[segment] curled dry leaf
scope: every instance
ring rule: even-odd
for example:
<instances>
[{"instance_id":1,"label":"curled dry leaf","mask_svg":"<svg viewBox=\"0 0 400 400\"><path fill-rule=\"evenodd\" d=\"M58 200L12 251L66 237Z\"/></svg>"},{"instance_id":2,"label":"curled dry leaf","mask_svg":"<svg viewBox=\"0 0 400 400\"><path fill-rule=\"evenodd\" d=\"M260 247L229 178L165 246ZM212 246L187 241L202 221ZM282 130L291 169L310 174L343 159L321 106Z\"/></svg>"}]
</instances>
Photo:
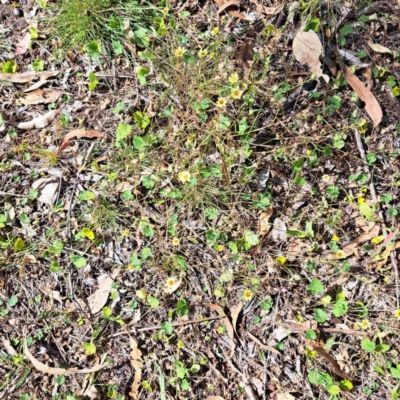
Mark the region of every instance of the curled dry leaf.
<instances>
[{"instance_id":1,"label":"curled dry leaf","mask_svg":"<svg viewBox=\"0 0 400 400\"><path fill-rule=\"evenodd\" d=\"M287 228L285 222L281 219L276 217L273 223L273 228L270 235L272 240L276 242L283 241L287 240Z\"/></svg>"},{"instance_id":2,"label":"curled dry leaf","mask_svg":"<svg viewBox=\"0 0 400 400\"><path fill-rule=\"evenodd\" d=\"M37 129L46 127L48 125L53 121L57 114L57 110L53 110L43 115L41 115L31 120L31 121L15 123L14 126L19 129L26 130L37 128Z\"/></svg>"},{"instance_id":3,"label":"curled dry leaf","mask_svg":"<svg viewBox=\"0 0 400 400\"><path fill-rule=\"evenodd\" d=\"M26 53L30 45L31 39L31 33L29 32L28 31L20 41L17 46L15 51L15 55L22 55Z\"/></svg>"},{"instance_id":4,"label":"curled dry leaf","mask_svg":"<svg viewBox=\"0 0 400 400\"><path fill-rule=\"evenodd\" d=\"M258 225L258 232L256 232L260 235L264 235L266 234L270 231L271 227L271 223L269 221L270 218L273 214L273 208L269 206L266 210L261 213L259 218Z\"/></svg>"},{"instance_id":5,"label":"curled dry leaf","mask_svg":"<svg viewBox=\"0 0 400 400\"><path fill-rule=\"evenodd\" d=\"M235 332L236 334L236 326L238 317L243 307L243 303L239 302L235 307L232 307L231 313L232 321L232 325Z\"/></svg>"},{"instance_id":6,"label":"curled dry leaf","mask_svg":"<svg viewBox=\"0 0 400 400\"><path fill-rule=\"evenodd\" d=\"M18 353L16 351L11 344L9 340L8 341L5 337L1 337L2 343L7 353L12 356L17 356Z\"/></svg>"},{"instance_id":7,"label":"curled dry leaf","mask_svg":"<svg viewBox=\"0 0 400 400\"><path fill-rule=\"evenodd\" d=\"M102 363L91 368L86 369L70 368L65 369L61 368L50 367L36 359L30 352L26 344L26 340L24 340L24 346L23 344L24 352L25 356L29 359L35 368L40 371L46 373L53 375L63 375L84 374L88 374L96 372L102 369L108 365L106 363Z\"/></svg>"},{"instance_id":8,"label":"curled dry leaf","mask_svg":"<svg viewBox=\"0 0 400 400\"><path fill-rule=\"evenodd\" d=\"M215 0L215 1L221 9L223 6L223 10L232 5L238 5L239 2L236 0L232 0L227 2L226 0ZM229 14L230 14L235 17L251 22L253 22L254 21L250 18L245 16L237 11L233 10L228 10Z\"/></svg>"},{"instance_id":9,"label":"curled dry leaf","mask_svg":"<svg viewBox=\"0 0 400 400\"><path fill-rule=\"evenodd\" d=\"M264 6L260 4L255 0L250 0L250 2L254 4L256 7L256 8L259 13L263 13L267 15L274 15L278 13L280 11L281 7L281 6L270 7Z\"/></svg>"},{"instance_id":10,"label":"curled dry leaf","mask_svg":"<svg viewBox=\"0 0 400 400\"><path fill-rule=\"evenodd\" d=\"M329 77L322 73L322 65L320 59L323 49L322 44L317 34L312 30L305 32L299 30L294 38L292 47L293 49L293 53L297 61L298 61L303 65L307 65L309 68L311 73L313 73L318 77L322 76L327 83L329 83Z\"/></svg>"},{"instance_id":11,"label":"curled dry leaf","mask_svg":"<svg viewBox=\"0 0 400 400\"><path fill-rule=\"evenodd\" d=\"M112 284L119 273L121 269L121 266L113 272L111 276L105 276L101 281L98 288L92 295L87 298L87 301L80 300L78 301L83 309L87 303L92 314L95 314L101 310L107 302L109 294L110 293ZM73 303L68 307L72 311L78 307Z\"/></svg>"},{"instance_id":12,"label":"curled dry leaf","mask_svg":"<svg viewBox=\"0 0 400 400\"><path fill-rule=\"evenodd\" d=\"M37 259L32 255L25 255L23 259L21 264L23 268L26 265L30 264L34 264L37 263Z\"/></svg>"},{"instance_id":13,"label":"curled dry leaf","mask_svg":"<svg viewBox=\"0 0 400 400\"><path fill-rule=\"evenodd\" d=\"M373 122L375 128L382 121L383 114L382 110L377 100L370 90L358 79L342 61L339 52L335 47L335 52L340 66L343 72L345 79L360 98L365 104L365 108L367 112L371 118Z\"/></svg>"},{"instance_id":14,"label":"curled dry leaf","mask_svg":"<svg viewBox=\"0 0 400 400\"><path fill-rule=\"evenodd\" d=\"M96 131L86 131L83 129L78 129L70 132L63 138L59 146L58 153L59 154L71 145L69 141L73 138L103 138L105 135L100 132Z\"/></svg>"},{"instance_id":15,"label":"curled dry leaf","mask_svg":"<svg viewBox=\"0 0 400 400\"><path fill-rule=\"evenodd\" d=\"M138 348L137 343L132 337L130 337L131 357L131 364L135 371L135 375L134 380L131 386L131 390L130 390L129 394L132 399L136 399L138 394L140 381L141 381L142 371L142 361L141 357L142 353L141 352Z\"/></svg>"},{"instance_id":16,"label":"curled dry leaf","mask_svg":"<svg viewBox=\"0 0 400 400\"><path fill-rule=\"evenodd\" d=\"M235 349L234 336L234 330L232 325L229 319L226 315L221 307L214 304L208 303L204 303L204 306L206 306L216 311L223 320L225 325L228 336L231 342L231 353L230 358L232 358L234 354Z\"/></svg>"},{"instance_id":17,"label":"curled dry leaf","mask_svg":"<svg viewBox=\"0 0 400 400\"><path fill-rule=\"evenodd\" d=\"M60 182L59 178L53 177L46 178L42 178L37 180L32 184L32 188L39 191L40 195L36 200L45 204L51 205L55 202Z\"/></svg>"},{"instance_id":18,"label":"curled dry leaf","mask_svg":"<svg viewBox=\"0 0 400 400\"><path fill-rule=\"evenodd\" d=\"M368 41L368 44L371 48L373 50L376 52L381 53L387 53L392 54L392 51L389 49L379 44L373 43L372 41Z\"/></svg>"},{"instance_id":19,"label":"curled dry leaf","mask_svg":"<svg viewBox=\"0 0 400 400\"><path fill-rule=\"evenodd\" d=\"M27 105L44 104L56 102L60 96L61 92L54 90L46 89L40 90L42 89L37 89L21 96L19 100L22 104Z\"/></svg>"},{"instance_id":20,"label":"curled dry leaf","mask_svg":"<svg viewBox=\"0 0 400 400\"><path fill-rule=\"evenodd\" d=\"M29 83L36 79L39 79L40 81L45 80L50 77L56 76L59 72L58 70L56 71L37 72L27 71L23 73L0 73L0 80L9 81L7 82L16 83Z\"/></svg>"}]
</instances>

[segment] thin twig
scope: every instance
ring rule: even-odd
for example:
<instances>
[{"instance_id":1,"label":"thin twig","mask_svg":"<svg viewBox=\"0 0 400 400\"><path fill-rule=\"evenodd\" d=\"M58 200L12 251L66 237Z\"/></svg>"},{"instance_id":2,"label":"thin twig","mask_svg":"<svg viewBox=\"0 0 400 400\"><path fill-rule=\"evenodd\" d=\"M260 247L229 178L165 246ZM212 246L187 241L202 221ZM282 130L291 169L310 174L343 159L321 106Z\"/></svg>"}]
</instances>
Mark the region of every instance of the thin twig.
<instances>
[{"instance_id":1,"label":"thin twig","mask_svg":"<svg viewBox=\"0 0 400 400\"><path fill-rule=\"evenodd\" d=\"M208 321L216 320L222 318L220 317L210 317L208 318L198 319L172 323L172 325L173 327L186 325L189 324L198 323ZM138 332L140 332L152 330L156 330L161 329L161 325L154 325L154 326L142 328L138 329Z\"/></svg>"}]
</instances>

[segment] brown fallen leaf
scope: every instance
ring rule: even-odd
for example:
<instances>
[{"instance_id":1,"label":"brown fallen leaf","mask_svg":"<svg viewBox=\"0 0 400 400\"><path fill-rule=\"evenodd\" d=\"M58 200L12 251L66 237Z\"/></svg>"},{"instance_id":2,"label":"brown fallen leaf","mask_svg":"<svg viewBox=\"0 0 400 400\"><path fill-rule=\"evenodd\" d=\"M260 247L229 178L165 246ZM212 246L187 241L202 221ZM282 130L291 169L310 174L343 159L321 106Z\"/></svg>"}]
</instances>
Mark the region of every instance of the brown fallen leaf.
<instances>
[{"instance_id":1,"label":"brown fallen leaf","mask_svg":"<svg viewBox=\"0 0 400 400\"><path fill-rule=\"evenodd\" d=\"M253 51L253 45L250 43L245 42L247 43L244 43L240 50L239 56L238 59L238 63L239 67L246 71L246 73L251 69L253 61L252 57Z\"/></svg>"},{"instance_id":2,"label":"brown fallen leaf","mask_svg":"<svg viewBox=\"0 0 400 400\"><path fill-rule=\"evenodd\" d=\"M53 110L43 115L40 115L30 121L24 122L14 123L14 126L19 129L26 130L32 129L37 128L35 129L43 128L50 124L53 121L57 114L57 110Z\"/></svg>"},{"instance_id":3,"label":"brown fallen leaf","mask_svg":"<svg viewBox=\"0 0 400 400\"><path fill-rule=\"evenodd\" d=\"M238 317L243 307L243 305L240 301L236 306L237 307L233 307L231 311L232 323L233 328L235 333L236 333L236 326Z\"/></svg>"},{"instance_id":4,"label":"brown fallen leaf","mask_svg":"<svg viewBox=\"0 0 400 400\"><path fill-rule=\"evenodd\" d=\"M317 34L312 30L305 32L300 29L297 33L293 41L292 47L294 56L299 63L303 65L307 65L311 73L313 73L318 77L322 76L327 83L329 83L329 77L322 72L322 64L320 60L321 55L323 50L322 44Z\"/></svg>"},{"instance_id":5,"label":"brown fallen leaf","mask_svg":"<svg viewBox=\"0 0 400 400\"><path fill-rule=\"evenodd\" d=\"M59 72L60 71L53 71L39 72L27 71L23 73L0 73L0 80L4 80L13 83L29 83L36 79L37 78L40 80L44 80L50 77L56 76Z\"/></svg>"},{"instance_id":6,"label":"brown fallen leaf","mask_svg":"<svg viewBox=\"0 0 400 400\"><path fill-rule=\"evenodd\" d=\"M268 233L269 232L271 228L271 224L269 221L270 218L273 214L273 209L272 207L268 207L265 211L261 212L258 223L258 229L257 233L260 235L264 235Z\"/></svg>"},{"instance_id":7,"label":"brown fallen leaf","mask_svg":"<svg viewBox=\"0 0 400 400\"><path fill-rule=\"evenodd\" d=\"M25 105L40 104L44 104L56 102L60 96L61 92L55 90L45 89L38 89L22 95L19 99L20 102Z\"/></svg>"},{"instance_id":8,"label":"brown fallen leaf","mask_svg":"<svg viewBox=\"0 0 400 400\"><path fill-rule=\"evenodd\" d=\"M367 87L371 90L373 89L374 85L374 81L372 76L372 72L371 68L367 67L360 71L362 75L366 78L367 82Z\"/></svg>"},{"instance_id":9,"label":"brown fallen leaf","mask_svg":"<svg viewBox=\"0 0 400 400\"><path fill-rule=\"evenodd\" d=\"M56 200L57 195L60 181L57 177L49 177L45 178L41 178L35 181L32 185L32 189L38 190L40 195L36 200L45 204L52 205Z\"/></svg>"},{"instance_id":10,"label":"brown fallen leaf","mask_svg":"<svg viewBox=\"0 0 400 400\"><path fill-rule=\"evenodd\" d=\"M246 332L247 335L257 344L263 349L267 351L269 351L275 353L279 355L281 354L277 349L271 346L265 345L259 341L256 337L249 332Z\"/></svg>"},{"instance_id":11,"label":"brown fallen leaf","mask_svg":"<svg viewBox=\"0 0 400 400\"><path fill-rule=\"evenodd\" d=\"M29 359L35 368L40 371L46 373L53 375L62 375L85 374L89 374L100 370L107 366L106 362L87 369L69 368L65 369L61 368L50 367L36 359L30 352L26 344L26 340L25 339L23 347L25 356Z\"/></svg>"},{"instance_id":12,"label":"brown fallen leaf","mask_svg":"<svg viewBox=\"0 0 400 400\"><path fill-rule=\"evenodd\" d=\"M228 10L229 14L230 14L235 17L251 22L253 22L253 20L248 17L245 16L237 11L233 10ZM219 7L225 7L222 9L225 9L233 4L239 3L238 2L238 1L233 0L233 3L228 6L226 6L227 3L231 3L224 0L215 0Z\"/></svg>"},{"instance_id":13,"label":"brown fallen leaf","mask_svg":"<svg viewBox=\"0 0 400 400\"><path fill-rule=\"evenodd\" d=\"M107 302L109 294L110 293L112 284L119 273L122 267L120 267L113 271L111 277L107 276L102 279L97 290L90 296L88 297L86 303L82 300L78 300L78 302L83 309L87 303L89 307L92 314L95 314L101 310ZM75 303L70 303L69 309L72 311L78 308Z\"/></svg>"},{"instance_id":14,"label":"brown fallen leaf","mask_svg":"<svg viewBox=\"0 0 400 400\"><path fill-rule=\"evenodd\" d=\"M295 400L296 398L289 393L288 392L286 393L278 393L276 399L277 400Z\"/></svg>"},{"instance_id":15,"label":"brown fallen leaf","mask_svg":"<svg viewBox=\"0 0 400 400\"><path fill-rule=\"evenodd\" d=\"M397 250L400 246L400 242L396 242L398 243L393 243L388 246L380 255L374 258L374 261L377 261L375 268L376 271L379 271L387 262L391 254L391 252Z\"/></svg>"},{"instance_id":16,"label":"brown fallen leaf","mask_svg":"<svg viewBox=\"0 0 400 400\"><path fill-rule=\"evenodd\" d=\"M234 354L235 349L234 336L234 330L232 325L229 319L226 315L221 307L214 304L208 303L204 303L204 306L206 306L216 311L223 320L227 331L228 336L231 342L231 353L230 358L232 358Z\"/></svg>"},{"instance_id":17,"label":"brown fallen leaf","mask_svg":"<svg viewBox=\"0 0 400 400\"><path fill-rule=\"evenodd\" d=\"M9 340L2 336L1 339L4 347L7 353L12 356L17 356L18 353L16 351L11 344Z\"/></svg>"},{"instance_id":18,"label":"brown fallen leaf","mask_svg":"<svg viewBox=\"0 0 400 400\"><path fill-rule=\"evenodd\" d=\"M28 31L20 41L16 47L14 55L15 53L16 57L18 55L22 55L26 53L30 45L31 41L31 33L29 32Z\"/></svg>"},{"instance_id":19,"label":"brown fallen leaf","mask_svg":"<svg viewBox=\"0 0 400 400\"><path fill-rule=\"evenodd\" d=\"M83 129L78 129L70 132L65 136L64 137L61 142L58 149L58 155L72 144L69 141L73 138L103 138L105 135L100 132L96 131L86 131Z\"/></svg>"},{"instance_id":20,"label":"brown fallen leaf","mask_svg":"<svg viewBox=\"0 0 400 400\"><path fill-rule=\"evenodd\" d=\"M360 98L365 104L365 108L367 112L371 118L373 122L375 128L381 122L383 115L382 110L377 100L370 90L357 78L343 62L340 55L339 51L336 47L334 50L338 61L343 73L346 80L352 88L357 94Z\"/></svg>"},{"instance_id":21,"label":"brown fallen leaf","mask_svg":"<svg viewBox=\"0 0 400 400\"><path fill-rule=\"evenodd\" d=\"M278 13L280 11L281 7L281 6L270 7L264 6L260 4L255 0L250 0L250 2L254 4L256 7L256 8L259 13L263 13L267 15L274 15Z\"/></svg>"},{"instance_id":22,"label":"brown fallen leaf","mask_svg":"<svg viewBox=\"0 0 400 400\"><path fill-rule=\"evenodd\" d=\"M225 400L223 397L219 396L212 396L210 397L209 397L205 400Z\"/></svg>"},{"instance_id":23,"label":"brown fallen leaf","mask_svg":"<svg viewBox=\"0 0 400 400\"><path fill-rule=\"evenodd\" d=\"M142 361L141 357L142 353L141 352L138 348L137 343L132 337L130 337L131 357L131 364L135 371L135 375L134 380L131 386L131 390L130 390L129 394L132 399L136 399L138 394L140 381L141 381L142 371Z\"/></svg>"},{"instance_id":24,"label":"brown fallen leaf","mask_svg":"<svg viewBox=\"0 0 400 400\"><path fill-rule=\"evenodd\" d=\"M387 53L392 54L392 51L389 49L379 44L373 43L372 41L368 41L368 44L371 48L373 50L376 52L381 53Z\"/></svg>"}]
</instances>

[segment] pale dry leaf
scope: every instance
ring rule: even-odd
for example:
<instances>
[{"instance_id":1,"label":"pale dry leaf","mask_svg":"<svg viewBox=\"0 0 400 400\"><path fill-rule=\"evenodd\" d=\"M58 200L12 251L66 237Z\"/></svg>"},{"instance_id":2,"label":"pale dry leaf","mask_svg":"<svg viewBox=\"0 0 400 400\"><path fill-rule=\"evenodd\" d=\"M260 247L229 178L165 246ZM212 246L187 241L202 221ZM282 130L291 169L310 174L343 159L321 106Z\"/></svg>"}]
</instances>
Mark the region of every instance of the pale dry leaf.
<instances>
[{"instance_id":1,"label":"pale dry leaf","mask_svg":"<svg viewBox=\"0 0 400 400\"><path fill-rule=\"evenodd\" d=\"M288 393L278 393L276 399L277 400L295 400L295 397L291 395L291 394L287 392Z\"/></svg>"},{"instance_id":2,"label":"pale dry leaf","mask_svg":"<svg viewBox=\"0 0 400 400\"><path fill-rule=\"evenodd\" d=\"M274 15L278 13L280 11L281 7L281 6L270 7L264 6L260 4L255 0L250 0L250 2L254 4L256 7L256 8L259 13L263 13L267 15Z\"/></svg>"},{"instance_id":3,"label":"pale dry leaf","mask_svg":"<svg viewBox=\"0 0 400 400\"><path fill-rule=\"evenodd\" d=\"M269 221L270 218L273 214L273 207L268 207L265 211L261 212L258 222L258 229L257 233L262 236L266 234L270 231L271 227L271 223Z\"/></svg>"},{"instance_id":4,"label":"pale dry leaf","mask_svg":"<svg viewBox=\"0 0 400 400\"><path fill-rule=\"evenodd\" d=\"M223 397L219 396L212 396L210 397L209 397L205 400L225 400Z\"/></svg>"},{"instance_id":5,"label":"pale dry leaf","mask_svg":"<svg viewBox=\"0 0 400 400\"><path fill-rule=\"evenodd\" d=\"M237 0L230 0L226 2L222 5L217 12L217 14L219 14L227 8L233 5L239 7L239 1Z\"/></svg>"},{"instance_id":6,"label":"pale dry leaf","mask_svg":"<svg viewBox=\"0 0 400 400\"><path fill-rule=\"evenodd\" d=\"M110 294L112 284L119 273L121 269L121 266L114 271L111 276L106 276L100 281L98 289L90 296L88 297L86 303L82 300L78 301L83 309L87 303L92 314L95 314L100 311L104 307L108 300L109 292ZM68 308L72 311L78 307L72 302Z\"/></svg>"},{"instance_id":7,"label":"pale dry leaf","mask_svg":"<svg viewBox=\"0 0 400 400\"><path fill-rule=\"evenodd\" d=\"M20 102L25 105L29 105L44 104L56 102L60 96L61 92L55 90L45 89L37 89L21 96L19 99Z\"/></svg>"},{"instance_id":8,"label":"pale dry leaf","mask_svg":"<svg viewBox=\"0 0 400 400\"><path fill-rule=\"evenodd\" d=\"M308 66L311 73L313 73L318 77L322 76L327 83L329 83L329 77L322 73L322 64L320 60L321 55L323 50L322 44L317 34L312 30L305 32L299 30L294 38L292 47L294 55L296 59L300 64Z\"/></svg>"},{"instance_id":9,"label":"pale dry leaf","mask_svg":"<svg viewBox=\"0 0 400 400\"><path fill-rule=\"evenodd\" d=\"M289 261L293 261L296 257L301 257L304 253L310 246L303 240L299 238L297 238L290 241L286 252L286 256Z\"/></svg>"},{"instance_id":10,"label":"pale dry leaf","mask_svg":"<svg viewBox=\"0 0 400 400\"><path fill-rule=\"evenodd\" d=\"M237 320L241 311L243 307L243 303L241 302L239 302L234 308L233 306L231 312L232 324L233 328L235 333L236 333L236 328Z\"/></svg>"},{"instance_id":11,"label":"pale dry leaf","mask_svg":"<svg viewBox=\"0 0 400 400\"><path fill-rule=\"evenodd\" d=\"M39 80L39 81L35 83L31 86L23 91L23 93L27 93L34 90L38 89L42 86L48 83L48 81L46 80Z\"/></svg>"},{"instance_id":12,"label":"pale dry leaf","mask_svg":"<svg viewBox=\"0 0 400 400\"><path fill-rule=\"evenodd\" d=\"M83 129L78 129L70 132L65 136L64 137L61 142L58 149L58 153L60 153L70 146L71 145L69 141L73 138L102 138L105 136L103 133L96 131L87 131Z\"/></svg>"},{"instance_id":13,"label":"pale dry leaf","mask_svg":"<svg viewBox=\"0 0 400 400\"><path fill-rule=\"evenodd\" d=\"M122 192L131 190L135 189L136 186L128 182L119 182L115 187L115 191L118 192Z\"/></svg>"},{"instance_id":14,"label":"pale dry leaf","mask_svg":"<svg viewBox=\"0 0 400 400\"><path fill-rule=\"evenodd\" d=\"M56 199L60 182L58 178L54 177L49 177L47 178L42 178L35 181L32 185L32 189L39 191L40 195L37 199L40 202L50 205L54 204Z\"/></svg>"},{"instance_id":15,"label":"pale dry leaf","mask_svg":"<svg viewBox=\"0 0 400 400\"><path fill-rule=\"evenodd\" d=\"M373 50L376 52L381 53L387 53L392 54L392 51L389 49L379 44L373 43L372 41L368 41L368 44L371 48Z\"/></svg>"},{"instance_id":16,"label":"pale dry leaf","mask_svg":"<svg viewBox=\"0 0 400 400\"><path fill-rule=\"evenodd\" d=\"M57 114L57 110L53 110L43 115L40 115L30 121L24 122L15 123L14 126L19 129L26 130L37 128L37 129L46 127L48 125L53 121Z\"/></svg>"},{"instance_id":17,"label":"pale dry leaf","mask_svg":"<svg viewBox=\"0 0 400 400\"><path fill-rule=\"evenodd\" d=\"M254 21L250 18L245 16L237 11L233 10L228 10L229 14L230 14L235 17L251 22L253 22ZM215 0L219 7L223 7L227 2L226 0Z\"/></svg>"},{"instance_id":18,"label":"pale dry leaf","mask_svg":"<svg viewBox=\"0 0 400 400\"><path fill-rule=\"evenodd\" d=\"M20 41L16 47L14 55L15 53L16 57L18 55L22 55L26 53L30 45L31 41L31 33L29 32L27 32Z\"/></svg>"},{"instance_id":19,"label":"pale dry leaf","mask_svg":"<svg viewBox=\"0 0 400 400\"><path fill-rule=\"evenodd\" d=\"M230 358L232 358L234 354L235 349L234 336L234 330L232 325L229 319L226 315L221 307L217 305L209 303L204 303L204 306L206 306L218 312L219 316L223 319L226 329L229 338L231 342L231 353Z\"/></svg>"},{"instance_id":20,"label":"pale dry leaf","mask_svg":"<svg viewBox=\"0 0 400 400\"><path fill-rule=\"evenodd\" d=\"M8 354L12 356L17 356L18 353L16 351L12 346L9 340L8 341L5 337L1 337L2 342L5 349L7 353Z\"/></svg>"},{"instance_id":21,"label":"pale dry leaf","mask_svg":"<svg viewBox=\"0 0 400 400\"><path fill-rule=\"evenodd\" d=\"M276 242L285 241L287 238L287 228L285 222L281 219L276 217L273 223L273 228L270 234L272 240Z\"/></svg>"},{"instance_id":22,"label":"pale dry leaf","mask_svg":"<svg viewBox=\"0 0 400 400\"><path fill-rule=\"evenodd\" d=\"M37 259L32 255L25 255L23 259L21 264L23 268L26 265L30 264L34 264L37 263Z\"/></svg>"},{"instance_id":23,"label":"pale dry leaf","mask_svg":"<svg viewBox=\"0 0 400 400\"><path fill-rule=\"evenodd\" d=\"M348 83L357 94L360 98L365 104L365 108L367 112L371 118L373 122L375 127L380 123L383 117L383 113L381 108L377 100L370 90L360 81L358 77L354 75L346 65L342 61L338 50L334 49L340 66L343 72L345 78Z\"/></svg>"},{"instance_id":24,"label":"pale dry leaf","mask_svg":"<svg viewBox=\"0 0 400 400\"><path fill-rule=\"evenodd\" d=\"M76 394L77 396L88 397L91 399L95 399L98 398L99 393L95 386L89 382L87 386L86 385L84 389L77 390L79 391Z\"/></svg>"},{"instance_id":25,"label":"pale dry leaf","mask_svg":"<svg viewBox=\"0 0 400 400\"><path fill-rule=\"evenodd\" d=\"M142 361L141 357L142 353L141 352L138 348L137 343L132 337L130 337L131 357L131 364L135 371L135 375L134 380L131 386L131 390L130 390L129 394L132 399L136 399L138 394L140 381L141 381L142 371Z\"/></svg>"},{"instance_id":26,"label":"pale dry leaf","mask_svg":"<svg viewBox=\"0 0 400 400\"><path fill-rule=\"evenodd\" d=\"M29 83L36 79L37 78L40 80L45 80L50 77L56 76L59 72L60 71L33 72L35 71L27 71L23 73L0 73L0 80L9 81L7 82L16 83Z\"/></svg>"},{"instance_id":27,"label":"pale dry leaf","mask_svg":"<svg viewBox=\"0 0 400 400\"><path fill-rule=\"evenodd\" d=\"M246 332L249 337L264 350L272 352L279 355L281 354L277 349L271 346L265 345L259 341L256 337L249 332Z\"/></svg>"},{"instance_id":28,"label":"pale dry leaf","mask_svg":"<svg viewBox=\"0 0 400 400\"><path fill-rule=\"evenodd\" d=\"M30 352L26 344L26 340L24 340L24 346L23 344L24 352L25 356L29 359L35 368L40 371L46 373L53 375L65 375L84 374L88 374L96 372L102 369L108 365L105 363L97 365L91 368L86 369L70 368L65 369L61 368L50 367L36 359Z\"/></svg>"},{"instance_id":29,"label":"pale dry leaf","mask_svg":"<svg viewBox=\"0 0 400 400\"><path fill-rule=\"evenodd\" d=\"M174 282L173 285L169 286L165 286L164 285L163 292L167 294L171 294L175 292L179 287L181 285L182 279L171 278L175 281Z\"/></svg>"}]
</instances>

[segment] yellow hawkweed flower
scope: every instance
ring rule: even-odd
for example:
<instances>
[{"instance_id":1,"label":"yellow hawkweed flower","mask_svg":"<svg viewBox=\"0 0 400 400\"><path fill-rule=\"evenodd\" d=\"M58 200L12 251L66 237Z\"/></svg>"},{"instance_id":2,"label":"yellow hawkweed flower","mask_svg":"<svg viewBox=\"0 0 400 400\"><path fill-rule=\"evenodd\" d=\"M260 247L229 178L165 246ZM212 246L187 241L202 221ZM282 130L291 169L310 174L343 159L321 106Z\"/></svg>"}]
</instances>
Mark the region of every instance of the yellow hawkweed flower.
<instances>
[{"instance_id":1,"label":"yellow hawkweed flower","mask_svg":"<svg viewBox=\"0 0 400 400\"><path fill-rule=\"evenodd\" d=\"M185 183L189 181L191 177L191 176L190 172L186 171L182 171L178 174L178 178L181 182Z\"/></svg>"},{"instance_id":2,"label":"yellow hawkweed flower","mask_svg":"<svg viewBox=\"0 0 400 400\"><path fill-rule=\"evenodd\" d=\"M360 325L361 325L361 328L364 329L368 329L371 325L369 321L367 320L363 320Z\"/></svg>"},{"instance_id":3,"label":"yellow hawkweed flower","mask_svg":"<svg viewBox=\"0 0 400 400\"><path fill-rule=\"evenodd\" d=\"M371 239L371 243L375 244L379 244L383 242L385 238L384 239L384 235L380 235L380 236L375 237Z\"/></svg>"},{"instance_id":4,"label":"yellow hawkweed flower","mask_svg":"<svg viewBox=\"0 0 400 400\"><path fill-rule=\"evenodd\" d=\"M228 79L229 81L229 83L234 84L238 82L239 78L238 74L235 72L231 74Z\"/></svg>"},{"instance_id":5,"label":"yellow hawkweed flower","mask_svg":"<svg viewBox=\"0 0 400 400\"><path fill-rule=\"evenodd\" d=\"M220 251L222 251L224 248L224 246L220 244L217 246L217 250Z\"/></svg>"},{"instance_id":6,"label":"yellow hawkweed flower","mask_svg":"<svg viewBox=\"0 0 400 400\"><path fill-rule=\"evenodd\" d=\"M171 277L169 279L168 277L165 283L166 286L169 287L173 287L175 284L175 279Z\"/></svg>"},{"instance_id":7,"label":"yellow hawkweed flower","mask_svg":"<svg viewBox=\"0 0 400 400\"><path fill-rule=\"evenodd\" d=\"M122 236L127 237L129 234L130 233L129 230L126 229L122 231Z\"/></svg>"},{"instance_id":8,"label":"yellow hawkweed flower","mask_svg":"<svg viewBox=\"0 0 400 400\"><path fill-rule=\"evenodd\" d=\"M338 241L340 240L338 236L335 234L334 234L331 239L331 241L339 242Z\"/></svg>"},{"instance_id":9,"label":"yellow hawkweed flower","mask_svg":"<svg viewBox=\"0 0 400 400\"><path fill-rule=\"evenodd\" d=\"M140 153L139 155L139 159L142 160L145 158L145 154L144 153Z\"/></svg>"},{"instance_id":10,"label":"yellow hawkweed flower","mask_svg":"<svg viewBox=\"0 0 400 400\"><path fill-rule=\"evenodd\" d=\"M179 238L175 237L172 239L172 243L175 247L176 246L180 244L180 242Z\"/></svg>"},{"instance_id":11,"label":"yellow hawkweed flower","mask_svg":"<svg viewBox=\"0 0 400 400\"><path fill-rule=\"evenodd\" d=\"M346 255L344 251L342 250L337 250L336 252L336 256L338 259L342 259L346 257Z\"/></svg>"},{"instance_id":12,"label":"yellow hawkweed flower","mask_svg":"<svg viewBox=\"0 0 400 400\"><path fill-rule=\"evenodd\" d=\"M217 35L219 33L219 29L220 28L216 27L214 28L213 28L211 32L212 32L213 35Z\"/></svg>"},{"instance_id":13,"label":"yellow hawkweed flower","mask_svg":"<svg viewBox=\"0 0 400 400\"><path fill-rule=\"evenodd\" d=\"M396 318L400 319L400 309L397 310L396 309L394 313Z\"/></svg>"},{"instance_id":14,"label":"yellow hawkweed flower","mask_svg":"<svg viewBox=\"0 0 400 400\"><path fill-rule=\"evenodd\" d=\"M184 346L184 345L183 341L179 340L177 343L177 345L178 349L182 349Z\"/></svg>"},{"instance_id":15,"label":"yellow hawkweed flower","mask_svg":"<svg viewBox=\"0 0 400 400\"><path fill-rule=\"evenodd\" d=\"M357 199L358 203L358 204L362 204L365 203L365 198L364 197L360 197Z\"/></svg>"},{"instance_id":16,"label":"yellow hawkweed flower","mask_svg":"<svg viewBox=\"0 0 400 400\"><path fill-rule=\"evenodd\" d=\"M209 58L212 59L216 58L215 57L215 53L213 52L209 54Z\"/></svg>"},{"instance_id":17,"label":"yellow hawkweed flower","mask_svg":"<svg viewBox=\"0 0 400 400\"><path fill-rule=\"evenodd\" d=\"M175 56L179 57L183 57L183 56L186 51L187 50L181 47L179 47L175 50L174 54L175 52Z\"/></svg>"},{"instance_id":18,"label":"yellow hawkweed flower","mask_svg":"<svg viewBox=\"0 0 400 400\"><path fill-rule=\"evenodd\" d=\"M277 264L282 266L283 265L284 265L286 261L286 256L285 258L282 254L280 257L279 255L276 259L276 262Z\"/></svg>"},{"instance_id":19,"label":"yellow hawkweed flower","mask_svg":"<svg viewBox=\"0 0 400 400\"><path fill-rule=\"evenodd\" d=\"M227 102L225 98L221 97L219 97L217 101L217 106L221 108L224 108L226 106Z\"/></svg>"},{"instance_id":20,"label":"yellow hawkweed flower","mask_svg":"<svg viewBox=\"0 0 400 400\"><path fill-rule=\"evenodd\" d=\"M328 182L330 180L330 176L325 174L322 176L322 181L324 182Z\"/></svg>"},{"instance_id":21,"label":"yellow hawkweed flower","mask_svg":"<svg viewBox=\"0 0 400 400\"><path fill-rule=\"evenodd\" d=\"M168 15L169 9L167 8L165 8L162 10L162 14L166 15L167 13Z\"/></svg>"},{"instance_id":22,"label":"yellow hawkweed flower","mask_svg":"<svg viewBox=\"0 0 400 400\"><path fill-rule=\"evenodd\" d=\"M253 295L253 294L250 289L249 291L248 289L243 292L243 299L246 301L250 301L252 299Z\"/></svg>"},{"instance_id":23,"label":"yellow hawkweed flower","mask_svg":"<svg viewBox=\"0 0 400 400\"><path fill-rule=\"evenodd\" d=\"M199 51L198 54L199 58L201 58L205 57L208 53L206 49L203 49Z\"/></svg>"},{"instance_id":24,"label":"yellow hawkweed flower","mask_svg":"<svg viewBox=\"0 0 400 400\"><path fill-rule=\"evenodd\" d=\"M127 270L133 272L131 271L135 271L135 267L134 266L130 264L130 265L127 266Z\"/></svg>"},{"instance_id":25,"label":"yellow hawkweed flower","mask_svg":"<svg viewBox=\"0 0 400 400\"><path fill-rule=\"evenodd\" d=\"M236 99L240 99L242 95L243 92L237 89L233 89L231 92L231 94L232 98Z\"/></svg>"}]
</instances>

